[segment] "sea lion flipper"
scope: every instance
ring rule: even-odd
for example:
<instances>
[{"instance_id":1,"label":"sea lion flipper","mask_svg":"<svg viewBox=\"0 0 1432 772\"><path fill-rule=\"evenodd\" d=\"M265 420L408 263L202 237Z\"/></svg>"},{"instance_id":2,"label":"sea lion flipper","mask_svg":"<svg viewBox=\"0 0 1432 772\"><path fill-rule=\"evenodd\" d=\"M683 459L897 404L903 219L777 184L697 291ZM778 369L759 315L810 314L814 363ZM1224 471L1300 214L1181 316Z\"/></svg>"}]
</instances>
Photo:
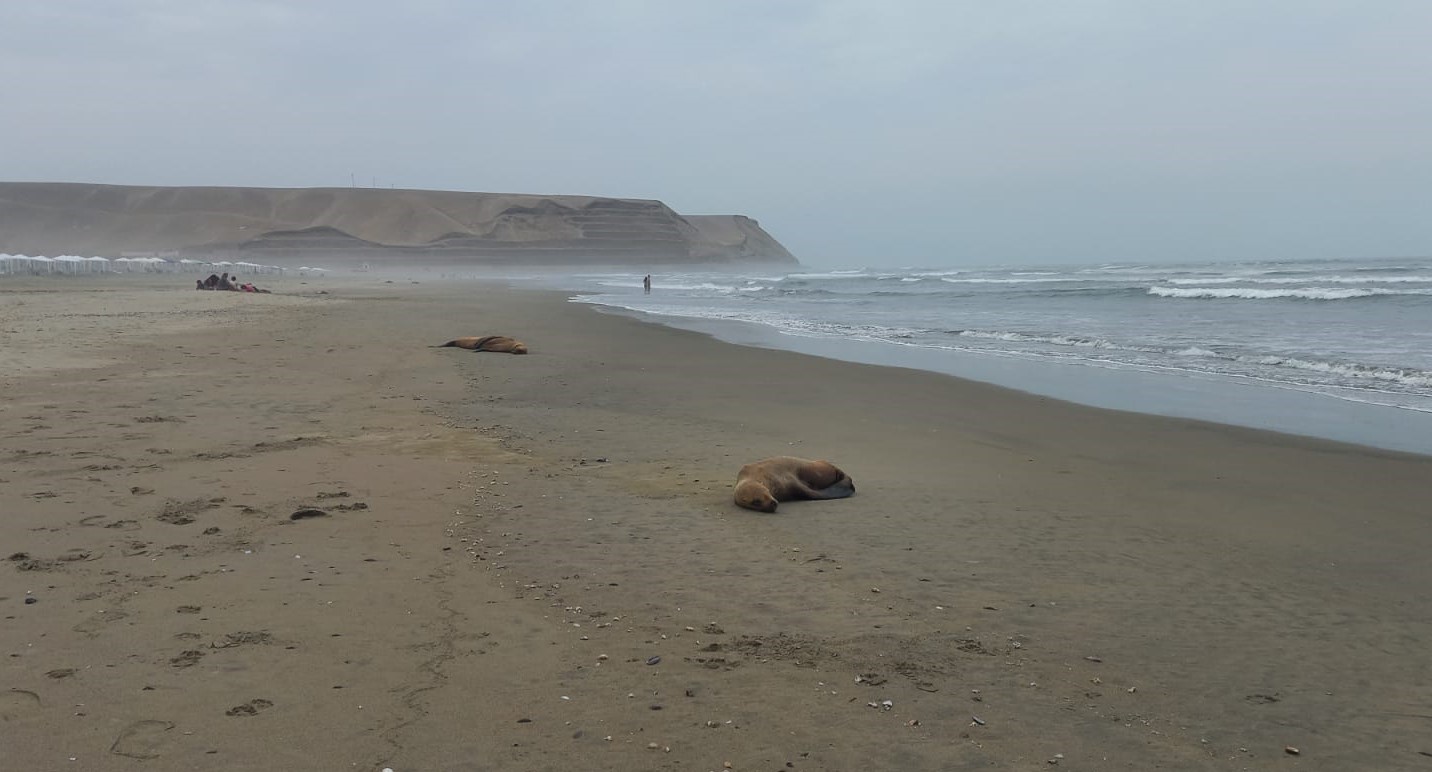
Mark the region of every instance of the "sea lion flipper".
<instances>
[{"instance_id":1,"label":"sea lion flipper","mask_svg":"<svg viewBox=\"0 0 1432 772\"><path fill-rule=\"evenodd\" d=\"M828 498L846 498L854 495L855 489L852 481L848 479L843 482L825 489L821 492Z\"/></svg>"},{"instance_id":2,"label":"sea lion flipper","mask_svg":"<svg viewBox=\"0 0 1432 772\"><path fill-rule=\"evenodd\" d=\"M847 477L836 483L823 489L807 488L809 498L815 500L824 500L851 497L855 492L853 481Z\"/></svg>"}]
</instances>

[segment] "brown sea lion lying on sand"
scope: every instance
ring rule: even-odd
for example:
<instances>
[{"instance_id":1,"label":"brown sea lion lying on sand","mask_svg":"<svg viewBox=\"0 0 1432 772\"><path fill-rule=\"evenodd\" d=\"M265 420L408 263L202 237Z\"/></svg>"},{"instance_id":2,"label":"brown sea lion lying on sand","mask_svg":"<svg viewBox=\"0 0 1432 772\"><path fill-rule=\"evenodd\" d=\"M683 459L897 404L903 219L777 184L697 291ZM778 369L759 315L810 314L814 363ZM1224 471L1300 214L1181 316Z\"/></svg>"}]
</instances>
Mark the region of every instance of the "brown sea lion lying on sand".
<instances>
[{"instance_id":1,"label":"brown sea lion lying on sand","mask_svg":"<svg viewBox=\"0 0 1432 772\"><path fill-rule=\"evenodd\" d=\"M478 337L463 337L455 339L435 347L456 347L474 351L482 351L521 354L527 354L528 350L525 344L510 337L493 335Z\"/></svg>"},{"instance_id":2,"label":"brown sea lion lying on sand","mask_svg":"<svg viewBox=\"0 0 1432 772\"><path fill-rule=\"evenodd\" d=\"M855 491L852 479L841 470L827 461L818 461L780 455L743 466L738 473L734 499L736 504L745 508L768 513L775 512L779 501L812 499L817 500L850 497Z\"/></svg>"}]
</instances>

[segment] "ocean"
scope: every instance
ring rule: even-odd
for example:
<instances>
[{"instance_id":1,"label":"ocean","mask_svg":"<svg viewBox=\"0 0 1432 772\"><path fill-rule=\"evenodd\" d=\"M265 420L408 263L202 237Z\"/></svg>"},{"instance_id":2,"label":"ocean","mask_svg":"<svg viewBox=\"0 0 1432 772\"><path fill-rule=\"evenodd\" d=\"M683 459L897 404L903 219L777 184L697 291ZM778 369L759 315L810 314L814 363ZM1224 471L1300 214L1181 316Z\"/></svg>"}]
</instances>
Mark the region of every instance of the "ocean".
<instances>
[{"instance_id":1,"label":"ocean","mask_svg":"<svg viewBox=\"0 0 1432 772\"><path fill-rule=\"evenodd\" d=\"M981 268L878 268L665 272L654 274L651 294L642 293L642 273L585 273L556 280L573 300L715 335L726 340L858 361L936 371L1092 405L1208 420L1432 454L1432 258L1407 259Z\"/></svg>"}]
</instances>

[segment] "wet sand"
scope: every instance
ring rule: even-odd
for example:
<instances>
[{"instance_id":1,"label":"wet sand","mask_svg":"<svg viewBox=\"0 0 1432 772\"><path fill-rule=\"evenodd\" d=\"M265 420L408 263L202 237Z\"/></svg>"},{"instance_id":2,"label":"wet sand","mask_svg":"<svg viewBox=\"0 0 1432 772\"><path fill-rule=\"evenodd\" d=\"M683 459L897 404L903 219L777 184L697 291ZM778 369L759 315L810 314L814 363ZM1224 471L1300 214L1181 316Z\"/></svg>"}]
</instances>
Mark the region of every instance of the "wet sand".
<instances>
[{"instance_id":1,"label":"wet sand","mask_svg":"<svg viewBox=\"0 0 1432 772\"><path fill-rule=\"evenodd\" d=\"M1432 458L1068 404L933 374L736 346L567 303L562 295L498 287L283 279L270 295L191 292L181 278L5 279L0 284L0 559L0 748L14 769L396 769L972 769L1425 769L1432 765L1432 532L1425 503ZM780 453L830 459L852 474L859 492L851 500L786 503L772 516L734 508L730 486L741 463ZM512 334L533 348L527 357L427 347L459 335Z\"/></svg>"}]
</instances>

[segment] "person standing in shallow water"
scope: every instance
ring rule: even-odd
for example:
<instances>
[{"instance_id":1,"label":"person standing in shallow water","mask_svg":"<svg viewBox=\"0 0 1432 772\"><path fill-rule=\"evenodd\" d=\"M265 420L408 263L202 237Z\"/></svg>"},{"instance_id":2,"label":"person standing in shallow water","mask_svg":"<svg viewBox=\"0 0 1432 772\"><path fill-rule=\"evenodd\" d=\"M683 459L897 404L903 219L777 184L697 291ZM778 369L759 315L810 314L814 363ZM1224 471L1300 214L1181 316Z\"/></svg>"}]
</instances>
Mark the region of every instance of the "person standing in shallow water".
<instances>
[{"instance_id":1,"label":"person standing in shallow water","mask_svg":"<svg viewBox=\"0 0 1432 772\"><path fill-rule=\"evenodd\" d=\"M651 291L651 277L648 273L645 277L643 281L644 293L649 295Z\"/></svg>"}]
</instances>

